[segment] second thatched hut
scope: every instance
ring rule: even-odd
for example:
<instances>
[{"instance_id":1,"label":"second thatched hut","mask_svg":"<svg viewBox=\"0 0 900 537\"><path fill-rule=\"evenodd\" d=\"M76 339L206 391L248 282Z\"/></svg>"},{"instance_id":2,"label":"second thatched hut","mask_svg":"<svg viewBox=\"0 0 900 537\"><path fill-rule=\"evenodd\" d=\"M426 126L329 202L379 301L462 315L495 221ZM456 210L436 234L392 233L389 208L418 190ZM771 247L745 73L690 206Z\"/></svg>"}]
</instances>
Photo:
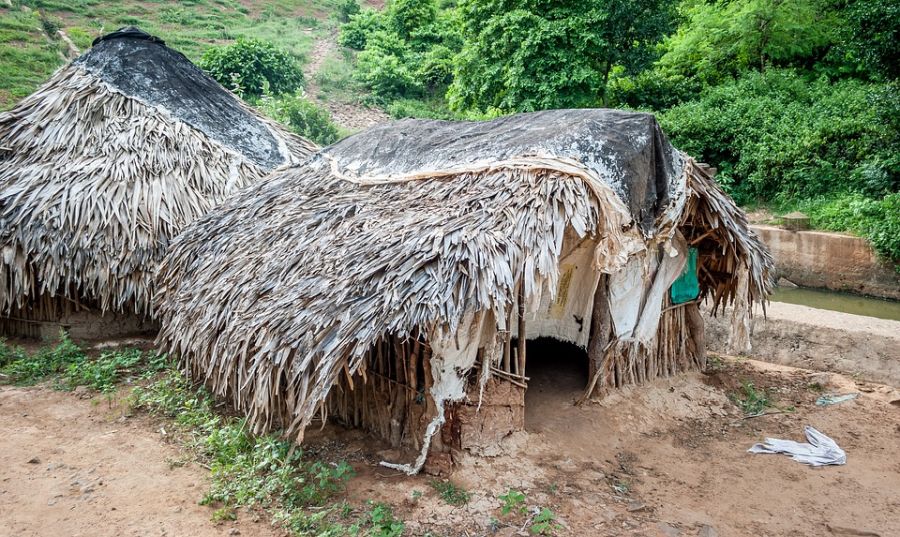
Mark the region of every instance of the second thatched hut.
<instances>
[{"instance_id":1,"label":"second thatched hut","mask_svg":"<svg viewBox=\"0 0 900 537\"><path fill-rule=\"evenodd\" d=\"M518 115L487 122L403 121L358 134L331 146L303 165L277 173L259 190L241 193L184 230L159 268L156 307L163 325L158 340L164 350L181 356L189 373L245 412L254 431L281 430L302 440L304 428L315 419L334 418L372 431L395 445L417 448L420 455L408 465L392 465L408 472L418 472L428 455L443 456L453 449L488 443L522 425L523 392L528 387L526 341L544 336L585 348L591 365L586 395L601 396L608 390L701 366L705 360L700 300L708 297L716 306L735 302L739 326L750 302L766 300L773 262L740 211L692 159L671 147L652 115L603 110L563 110ZM503 427L486 426L484 420L502 412L509 418Z\"/></svg>"},{"instance_id":2,"label":"second thatched hut","mask_svg":"<svg viewBox=\"0 0 900 537\"><path fill-rule=\"evenodd\" d=\"M289 133L251 109L163 41L134 28L125 28L97 39L89 51L59 71L45 85L0 116L0 335L32 336L54 334L63 326L77 336L107 336L147 327L153 290L151 280L156 266L171 239L185 226L236 190L257 181L276 168L298 162L316 150L315 145Z\"/></svg>"}]
</instances>

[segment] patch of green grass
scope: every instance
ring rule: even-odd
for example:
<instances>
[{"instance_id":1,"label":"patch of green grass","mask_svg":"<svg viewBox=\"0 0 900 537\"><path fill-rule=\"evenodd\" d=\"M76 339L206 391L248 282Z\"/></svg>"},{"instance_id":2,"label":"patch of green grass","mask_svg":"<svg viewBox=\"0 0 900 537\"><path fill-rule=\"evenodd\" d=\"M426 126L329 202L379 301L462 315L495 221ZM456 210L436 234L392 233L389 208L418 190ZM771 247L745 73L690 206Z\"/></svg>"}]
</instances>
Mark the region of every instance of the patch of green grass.
<instances>
[{"instance_id":1,"label":"patch of green grass","mask_svg":"<svg viewBox=\"0 0 900 537\"><path fill-rule=\"evenodd\" d=\"M771 407L773 403L768 391L756 388L753 382L749 381L744 381L739 392L730 394L729 397L745 414L749 416L762 414L767 408Z\"/></svg>"},{"instance_id":2,"label":"patch of green grass","mask_svg":"<svg viewBox=\"0 0 900 537\"><path fill-rule=\"evenodd\" d=\"M71 340L65 332L61 332L57 343L42 347L30 355L20 348L13 348L0 341L0 381L20 385L31 385L45 380L57 379L54 388L70 390L82 385L97 391L107 393L114 391L118 383L129 377L135 378L141 375L153 374L168 367L169 363L165 356L133 349L107 351L93 358Z\"/></svg>"},{"instance_id":3,"label":"patch of green grass","mask_svg":"<svg viewBox=\"0 0 900 537\"><path fill-rule=\"evenodd\" d=\"M431 480L429 484L432 488L438 492L443 501L450 505L458 506L465 505L469 501L471 494L464 489L456 485L449 481Z\"/></svg>"},{"instance_id":4,"label":"patch of green grass","mask_svg":"<svg viewBox=\"0 0 900 537\"><path fill-rule=\"evenodd\" d=\"M43 347L30 356L19 349L12 351L12 355L0 371L3 376L0 380L20 386L31 385L61 373L73 365L83 363L87 358L83 350L70 340L66 332L61 332L59 342L52 346Z\"/></svg>"},{"instance_id":5,"label":"patch of green grass","mask_svg":"<svg viewBox=\"0 0 900 537\"><path fill-rule=\"evenodd\" d=\"M166 368L169 364L167 356L154 353L145 353L137 349L127 349L105 352L95 359L73 362L64 370L61 382L62 388L73 389L78 386L86 386L91 389L106 393L114 391L118 383L127 377L135 378L140 375L153 374Z\"/></svg>"},{"instance_id":6,"label":"patch of green grass","mask_svg":"<svg viewBox=\"0 0 900 537\"><path fill-rule=\"evenodd\" d=\"M149 2L140 0L107 1L95 0L13 0L13 9L0 2L0 68L0 110L8 109L23 97L31 93L65 62L61 54L67 47L61 40L49 40L43 30L52 31L62 28L84 52L93 38L126 25L135 25L161 38L196 63L207 48L233 41L239 37L256 38L276 43L303 63L317 38L325 35L336 23L340 0L273 0L247 7L238 0L194 0L179 2Z\"/></svg>"},{"instance_id":7,"label":"patch of green grass","mask_svg":"<svg viewBox=\"0 0 900 537\"><path fill-rule=\"evenodd\" d=\"M348 49L343 50L329 54L323 61L315 75L315 81L319 88L318 99L324 101L350 103L356 104L365 100L367 92L361 83L356 80L353 75L353 52Z\"/></svg>"},{"instance_id":8,"label":"patch of green grass","mask_svg":"<svg viewBox=\"0 0 900 537\"><path fill-rule=\"evenodd\" d=\"M247 428L245 419L222 416L216 412L214 399L204 388L193 385L179 372L172 370L147 386L134 388L131 407L173 420L186 446L197 459L210 467L212 478L210 488L200 503L232 510L242 507L258 507L268 510L283 526L300 535L343 535L346 527L329 519L337 515L338 508L324 508L311 513L307 508L325 506L328 500L344 490L346 483L353 475L352 467L344 461L330 463L306 458L296 444L273 435L253 436Z\"/></svg>"}]
</instances>

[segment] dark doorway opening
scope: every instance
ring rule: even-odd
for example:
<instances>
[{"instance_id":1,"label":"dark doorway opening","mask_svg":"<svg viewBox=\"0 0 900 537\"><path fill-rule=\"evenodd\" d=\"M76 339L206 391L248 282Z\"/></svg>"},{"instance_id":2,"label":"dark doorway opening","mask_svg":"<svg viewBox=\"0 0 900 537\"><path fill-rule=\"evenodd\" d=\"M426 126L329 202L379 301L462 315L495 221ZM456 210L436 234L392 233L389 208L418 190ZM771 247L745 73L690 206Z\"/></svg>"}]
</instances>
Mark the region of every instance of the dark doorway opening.
<instances>
[{"instance_id":1,"label":"dark doorway opening","mask_svg":"<svg viewBox=\"0 0 900 537\"><path fill-rule=\"evenodd\" d=\"M547 421L556 419L583 393L588 381L589 369L586 351L573 344L550 338L538 338L526 342L526 376L530 378L525 395L525 422L526 430L533 431L540 430Z\"/></svg>"}]
</instances>

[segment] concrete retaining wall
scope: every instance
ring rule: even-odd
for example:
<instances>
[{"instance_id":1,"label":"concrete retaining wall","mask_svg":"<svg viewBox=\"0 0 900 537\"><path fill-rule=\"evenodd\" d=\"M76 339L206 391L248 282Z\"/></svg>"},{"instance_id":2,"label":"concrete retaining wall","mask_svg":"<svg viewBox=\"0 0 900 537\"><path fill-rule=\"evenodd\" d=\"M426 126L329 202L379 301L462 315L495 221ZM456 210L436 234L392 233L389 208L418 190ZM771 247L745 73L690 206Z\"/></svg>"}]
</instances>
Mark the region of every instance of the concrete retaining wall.
<instances>
[{"instance_id":1,"label":"concrete retaining wall","mask_svg":"<svg viewBox=\"0 0 900 537\"><path fill-rule=\"evenodd\" d=\"M814 231L791 231L775 227L758 225L752 227L769 248L775 259L777 275L801 286L852 292L886 298L900 299L900 275L891 264L879 260L868 242L861 238L843 234Z\"/></svg>"}]
</instances>

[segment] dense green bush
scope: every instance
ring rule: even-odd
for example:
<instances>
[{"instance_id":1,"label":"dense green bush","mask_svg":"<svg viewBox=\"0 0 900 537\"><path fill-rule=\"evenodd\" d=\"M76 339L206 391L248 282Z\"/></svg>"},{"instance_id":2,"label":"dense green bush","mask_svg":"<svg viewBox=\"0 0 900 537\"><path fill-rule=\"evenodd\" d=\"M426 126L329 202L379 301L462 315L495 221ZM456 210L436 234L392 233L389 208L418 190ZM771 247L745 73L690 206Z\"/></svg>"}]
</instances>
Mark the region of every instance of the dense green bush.
<instances>
[{"instance_id":1,"label":"dense green bush","mask_svg":"<svg viewBox=\"0 0 900 537\"><path fill-rule=\"evenodd\" d=\"M412 65L407 59L412 53L407 42L394 33L384 30L378 30L368 37L365 49L358 54L356 76L358 80L367 86L375 96L384 99L389 99L412 96L419 94L422 87Z\"/></svg>"},{"instance_id":2,"label":"dense green bush","mask_svg":"<svg viewBox=\"0 0 900 537\"><path fill-rule=\"evenodd\" d=\"M663 45L665 52L655 68L669 76L678 75L694 77L706 84L713 84L741 72L749 70L764 70L770 65L788 66L819 57L838 39L838 15L832 10L833 0L734 0L713 2L685 2L682 14L684 20L675 33L668 37Z\"/></svg>"},{"instance_id":3,"label":"dense green bush","mask_svg":"<svg viewBox=\"0 0 900 537\"><path fill-rule=\"evenodd\" d=\"M430 100L443 99L446 89L452 80L455 57L463 42L457 11L453 6L439 10L435 0L393 0L382 13L367 9L354 16L342 27L339 39L341 45L360 51L356 59L355 78L373 94L379 102L385 106L398 99L423 98Z\"/></svg>"},{"instance_id":4,"label":"dense green bush","mask_svg":"<svg viewBox=\"0 0 900 537\"><path fill-rule=\"evenodd\" d=\"M359 0L341 0L338 6L338 17L341 22L345 23L349 21L351 17L361 12L361 8L359 4Z\"/></svg>"},{"instance_id":5,"label":"dense green bush","mask_svg":"<svg viewBox=\"0 0 900 537\"><path fill-rule=\"evenodd\" d=\"M386 11L387 18L391 30L403 38L408 38L415 32L431 24L435 21L437 13L436 5L434 0L392 0L387 4Z\"/></svg>"},{"instance_id":6,"label":"dense green bush","mask_svg":"<svg viewBox=\"0 0 900 537\"><path fill-rule=\"evenodd\" d=\"M885 124L891 117L896 124L897 100L888 98L896 86L867 84L857 80L828 81L825 77L811 80L791 70L770 70L764 73L749 73L739 80L711 88L694 101L681 104L659 115L661 124L677 146L689 153L719 168L719 179L739 202L745 203L760 200L777 202L843 192L858 192L877 197L897 190L900 178L900 136L897 129Z\"/></svg>"},{"instance_id":7,"label":"dense green bush","mask_svg":"<svg viewBox=\"0 0 900 537\"><path fill-rule=\"evenodd\" d=\"M847 25L842 33L842 49L848 52L853 60L857 60L872 72L890 79L896 79L900 74L900 20L900 3L895 0L851 0L846 10Z\"/></svg>"},{"instance_id":8,"label":"dense green bush","mask_svg":"<svg viewBox=\"0 0 900 537\"><path fill-rule=\"evenodd\" d=\"M365 8L358 13L351 16L348 23L343 25L341 28L338 40L340 45L356 50L362 50L365 48L369 35L376 31L384 29L384 23L382 13L370 8Z\"/></svg>"},{"instance_id":9,"label":"dense green bush","mask_svg":"<svg viewBox=\"0 0 900 537\"><path fill-rule=\"evenodd\" d=\"M224 86L235 90L238 94L254 97L261 96L266 88L275 95L293 92L303 84L302 72L293 57L273 44L255 39L246 39L240 38L235 43L222 47L208 49L202 56L200 64L203 69Z\"/></svg>"},{"instance_id":10,"label":"dense green bush","mask_svg":"<svg viewBox=\"0 0 900 537\"><path fill-rule=\"evenodd\" d=\"M338 140L339 134L337 127L331 120L329 112L313 103L300 94L279 96L264 96L259 105L264 114L282 123L295 133L322 145L328 145Z\"/></svg>"},{"instance_id":11,"label":"dense green bush","mask_svg":"<svg viewBox=\"0 0 900 537\"><path fill-rule=\"evenodd\" d=\"M542 110L549 108L598 106L606 101L606 81L615 66L620 65L631 70L639 69L651 55L649 51L671 26L671 0L592 0L581 2L565 0L462 0L460 6L465 43L456 61L456 68L448 96L452 108L458 111L499 109L510 112Z\"/></svg>"}]
</instances>

